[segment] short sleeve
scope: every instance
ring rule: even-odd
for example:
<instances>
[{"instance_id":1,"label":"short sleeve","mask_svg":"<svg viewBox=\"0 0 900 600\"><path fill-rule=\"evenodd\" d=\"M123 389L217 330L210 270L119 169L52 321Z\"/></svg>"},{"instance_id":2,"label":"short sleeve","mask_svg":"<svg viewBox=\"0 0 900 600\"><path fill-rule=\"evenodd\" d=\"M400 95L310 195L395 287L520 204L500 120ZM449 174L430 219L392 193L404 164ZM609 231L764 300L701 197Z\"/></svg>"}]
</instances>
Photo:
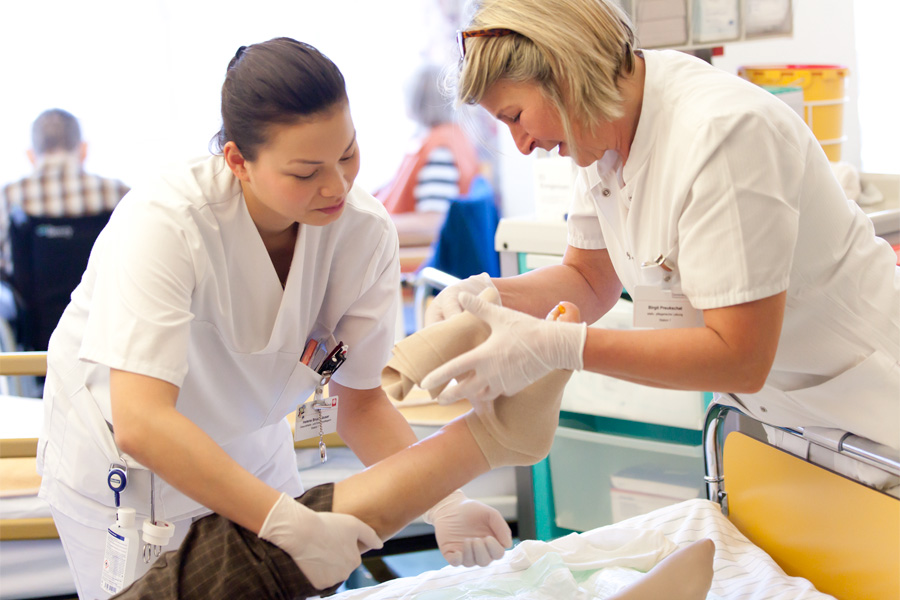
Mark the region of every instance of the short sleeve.
<instances>
[{"instance_id":1,"label":"short sleeve","mask_svg":"<svg viewBox=\"0 0 900 600\"><path fill-rule=\"evenodd\" d=\"M114 213L107 228L99 239L101 245L93 255L94 288L79 358L118 369L158 378L180 386L187 372L187 356L192 318L191 302L196 276L195 267L185 224L191 221L183 215L179 218L147 203L124 201Z\"/></svg>"},{"instance_id":2,"label":"short sleeve","mask_svg":"<svg viewBox=\"0 0 900 600\"><path fill-rule=\"evenodd\" d=\"M596 208L594 204L587 172L584 168L580 168L575 179L573 197L567 217L567 241L568 245L576 248L589 250L606 248L606 246Z\"/></svg>"},{"instance_id":3,"label":"short sleeve","mask_svg":"<svg viewBox=\"0 0 900 600\"><path fill-rule=\"evenodd\" d=\"M679 249L678 265L683 290L695 307L702 309L718 308L758 300L784 291L788 286L794 248L797 242L799 223L800 174L805 167L806 151L778 130L763 114L746 113L726 123L712 121L698 136L697 146L691 151L702 155L700 148L709 148L707 158L689 183L689 193L678 223Z\"/></svg>"},{"instance_id":4,"label":"short sleeve","mask_svg":"<svg viewBox=\"0 0 900 600\"><path fill-rule=\"evenodd\" d=\"M368 257L368 263L355 299L344 312L339 321L334 334L335 338L347 342L349 347L346 363L333 377L338 383L356 389L369 389L381 386L381 371L390 358L396 335L397 320L400 309L400 286L399 247L396 233L387 218L379 243ZM360 260L355 254L352 260Z\"/></svg>"}]
</instances>

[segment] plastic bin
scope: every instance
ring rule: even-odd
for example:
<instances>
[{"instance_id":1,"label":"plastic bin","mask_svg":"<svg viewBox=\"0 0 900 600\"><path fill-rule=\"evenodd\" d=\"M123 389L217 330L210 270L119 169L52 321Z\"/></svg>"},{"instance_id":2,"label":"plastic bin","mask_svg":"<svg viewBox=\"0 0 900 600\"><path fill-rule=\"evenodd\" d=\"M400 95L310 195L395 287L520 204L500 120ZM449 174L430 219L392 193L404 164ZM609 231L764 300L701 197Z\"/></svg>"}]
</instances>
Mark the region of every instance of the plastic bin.
<instances>
[{"instance_id":1,"label":"plastic bin","mask_svg":"<svg viewBox=\"0 0 900 600\"><path fill-rule=\"evenodd\" d=\"M846 101L844 93L844 81L850 71L847 67L833 65L785 65L781 66L742 66L737 70L740 76L760 86L797 86L803 89L805 119L831 162L838 162L841 157L841 143L847 139L842 135L843 125L843 106Z\"/></svg>"},{"instance_id":2,"label":"plastic bin","mask_svg":"<svg viewBox=\"0 0 900 600\"><path fill-rule=\"evenodd\" d=\"M597 432L559 427L549 457L556 526L577 531L585 531L615 522L634 514L635 504L650 509L683 501L685 493L674 498L663 490L667 472L676 471L687 474L686 479L696 483L696 494L692 497L703 497L705 488L702 446L692 446L630 437L616 436ZM652 475L649 488L624 490L613 488L612 478L632 467L641 467L645 470L658 468L661 482L659 493L652 486Z\"/></svg>"}]
</instances>

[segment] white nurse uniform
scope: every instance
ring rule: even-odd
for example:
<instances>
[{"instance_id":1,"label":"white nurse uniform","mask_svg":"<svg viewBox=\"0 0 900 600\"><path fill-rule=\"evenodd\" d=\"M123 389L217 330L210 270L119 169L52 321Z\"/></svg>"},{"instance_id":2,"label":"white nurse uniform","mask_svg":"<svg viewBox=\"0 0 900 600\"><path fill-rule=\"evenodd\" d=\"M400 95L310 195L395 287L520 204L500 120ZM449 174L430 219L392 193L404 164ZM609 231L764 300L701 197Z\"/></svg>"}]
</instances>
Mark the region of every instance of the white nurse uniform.
<instances>
[{"instance_id":1,"label":"white nurse uniform","mask_svg":"<svg viewBox=\"0 0 900 600\"><path fill-rule=\"evenodd\" d=\"M848 200L809 128L789 107L765 90L692 57L673 51L645 51L646 79L639 123L625 166L613 151L591 166L579 170L575 201L568 218L568 244L583 249L606 248L624 288L633 294L638 286L679 286L696 309L713 309L761 299L787 291L786 309L777 354L763 391L739 396L744 409L765 422L789 427L816 426L843 429L900 449L900 273L892 247L875 236L871 222L855 203ZM671 272L649 265L662 255Z\"/></svg>"},{"instance_id":2,"label":"white nurse uniform","mask_svg":"<svg viewBox=\"0 0 900 600\"><path fill-rule=\"evenodd\" d=\"M308 338L340 340L350 346L347 361L333 379L346 386L359 389L376 388L393 344L399 297L398 241L389 217L380 203L356 186L349 192L343 214L336 222L322 227L300 225L288 278L283 289L242 197L241 188L220 155L199 160L125 196L96 243L85 274L50 341L45 392L46 416L38 450L39 470L44 474L40 494L54 509L87 526L104 528L114 521L113 496L105 480L110 463L123 458L129 465L129 480L121 502L136 509L140 519L149 515L149 476L132 458L120 456L110 432L109 371L113 368L161 379L180 387L176 408L218 442L233 459L268 484L293 496L302 493L286 415L312 392L319 377L298 360ZM164 482L157 481L154 506L156 519L174 522L210 512Z\"/></svg>"}]
</instances>

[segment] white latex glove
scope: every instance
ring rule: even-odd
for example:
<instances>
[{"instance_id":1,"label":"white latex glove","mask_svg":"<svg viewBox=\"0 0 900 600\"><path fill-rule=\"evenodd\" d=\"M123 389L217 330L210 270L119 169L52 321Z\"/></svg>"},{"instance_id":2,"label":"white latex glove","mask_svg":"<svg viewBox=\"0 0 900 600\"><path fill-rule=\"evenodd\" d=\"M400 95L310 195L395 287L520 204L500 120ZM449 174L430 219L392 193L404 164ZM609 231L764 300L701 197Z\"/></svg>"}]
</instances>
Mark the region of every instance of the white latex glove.
<instances>
[{"instance_id":1,"label":"white latex glove","mask_svg":"<svg viewBox=\"0 0 900 600\"><path fill-rule=\"evenodd\" d=\"M461 490L456 490L428 511L423 518L426 522L434 525L436 538L440 551L450 565L457 566L485 566L494 560L501 558L507 548L512 546L512 535L508 525L502 515L495 509L480 502L467 498Z\"/></svg>"},{"instance_id":2,"label":"white latex glove","mask_svg":"<svg viewBox=\"0 0 900 600\"><path fill-rule=\"evenodd\" d=\"M491 288L496 289L490 277L486 272L481 274L469 277L442 290L431 302L426 309L425 316L425 326L445 320L463 311L459 303L459 294L465 292L478 296L484 289Z\"/></svg>"},{"instance_id":3,"label":"white latex glove","mask_svg":"<svg viewBox=\"0 0 900 600\"><path fill-rule=\"evenodd\" d=\"M585 323L568 323L538 319L524 313L492 304L470 294L462 292L459 299L461 307L486 322L491 330L490 336L482 344L435 369L421 381L422 389L435 389L455 379L459 383L447 387L436 399L439 404L449 404L465 398L473 402L492 400L501 395L509 396L515 394L553 370L582 370L587 327Z\"/></svg>"},{"instance_id":4,"label":"white latex glove","mask_svg":"<svg viewBox=\"0 0 900 600\"><path fill-rule=\"evenodd\" d=\"M258 536L274 544L289 554L300 569L314 587L321 590L342 582L361 564L360 554L369 550L382 548L383 543L373 529L354 516L328 512L316 512L283 493L267 516Z\"/></svg>"}]
</instances>

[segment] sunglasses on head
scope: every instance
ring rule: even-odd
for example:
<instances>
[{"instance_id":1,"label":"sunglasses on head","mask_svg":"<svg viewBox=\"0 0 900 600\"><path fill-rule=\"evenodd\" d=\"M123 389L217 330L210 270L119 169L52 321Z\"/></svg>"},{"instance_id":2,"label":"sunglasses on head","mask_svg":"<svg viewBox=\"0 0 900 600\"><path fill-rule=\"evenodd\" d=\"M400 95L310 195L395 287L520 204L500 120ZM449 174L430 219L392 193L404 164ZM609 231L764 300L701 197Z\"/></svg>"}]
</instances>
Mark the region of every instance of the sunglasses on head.
<instances>
[{"instance_id":1,"label":"sunglasses on head","mask_svg":"<svg viewBox=\"0 0 900 600\"><path fill-rule=\"evenodd\" d=\"M457 32L457 40L461 58L464 58L466 53L466 40L470 38L485 37L499 37L515 33L515 32L509 29L501 28L490 28L488 29L477 29Z\"/></svg>"}]
</instances>

